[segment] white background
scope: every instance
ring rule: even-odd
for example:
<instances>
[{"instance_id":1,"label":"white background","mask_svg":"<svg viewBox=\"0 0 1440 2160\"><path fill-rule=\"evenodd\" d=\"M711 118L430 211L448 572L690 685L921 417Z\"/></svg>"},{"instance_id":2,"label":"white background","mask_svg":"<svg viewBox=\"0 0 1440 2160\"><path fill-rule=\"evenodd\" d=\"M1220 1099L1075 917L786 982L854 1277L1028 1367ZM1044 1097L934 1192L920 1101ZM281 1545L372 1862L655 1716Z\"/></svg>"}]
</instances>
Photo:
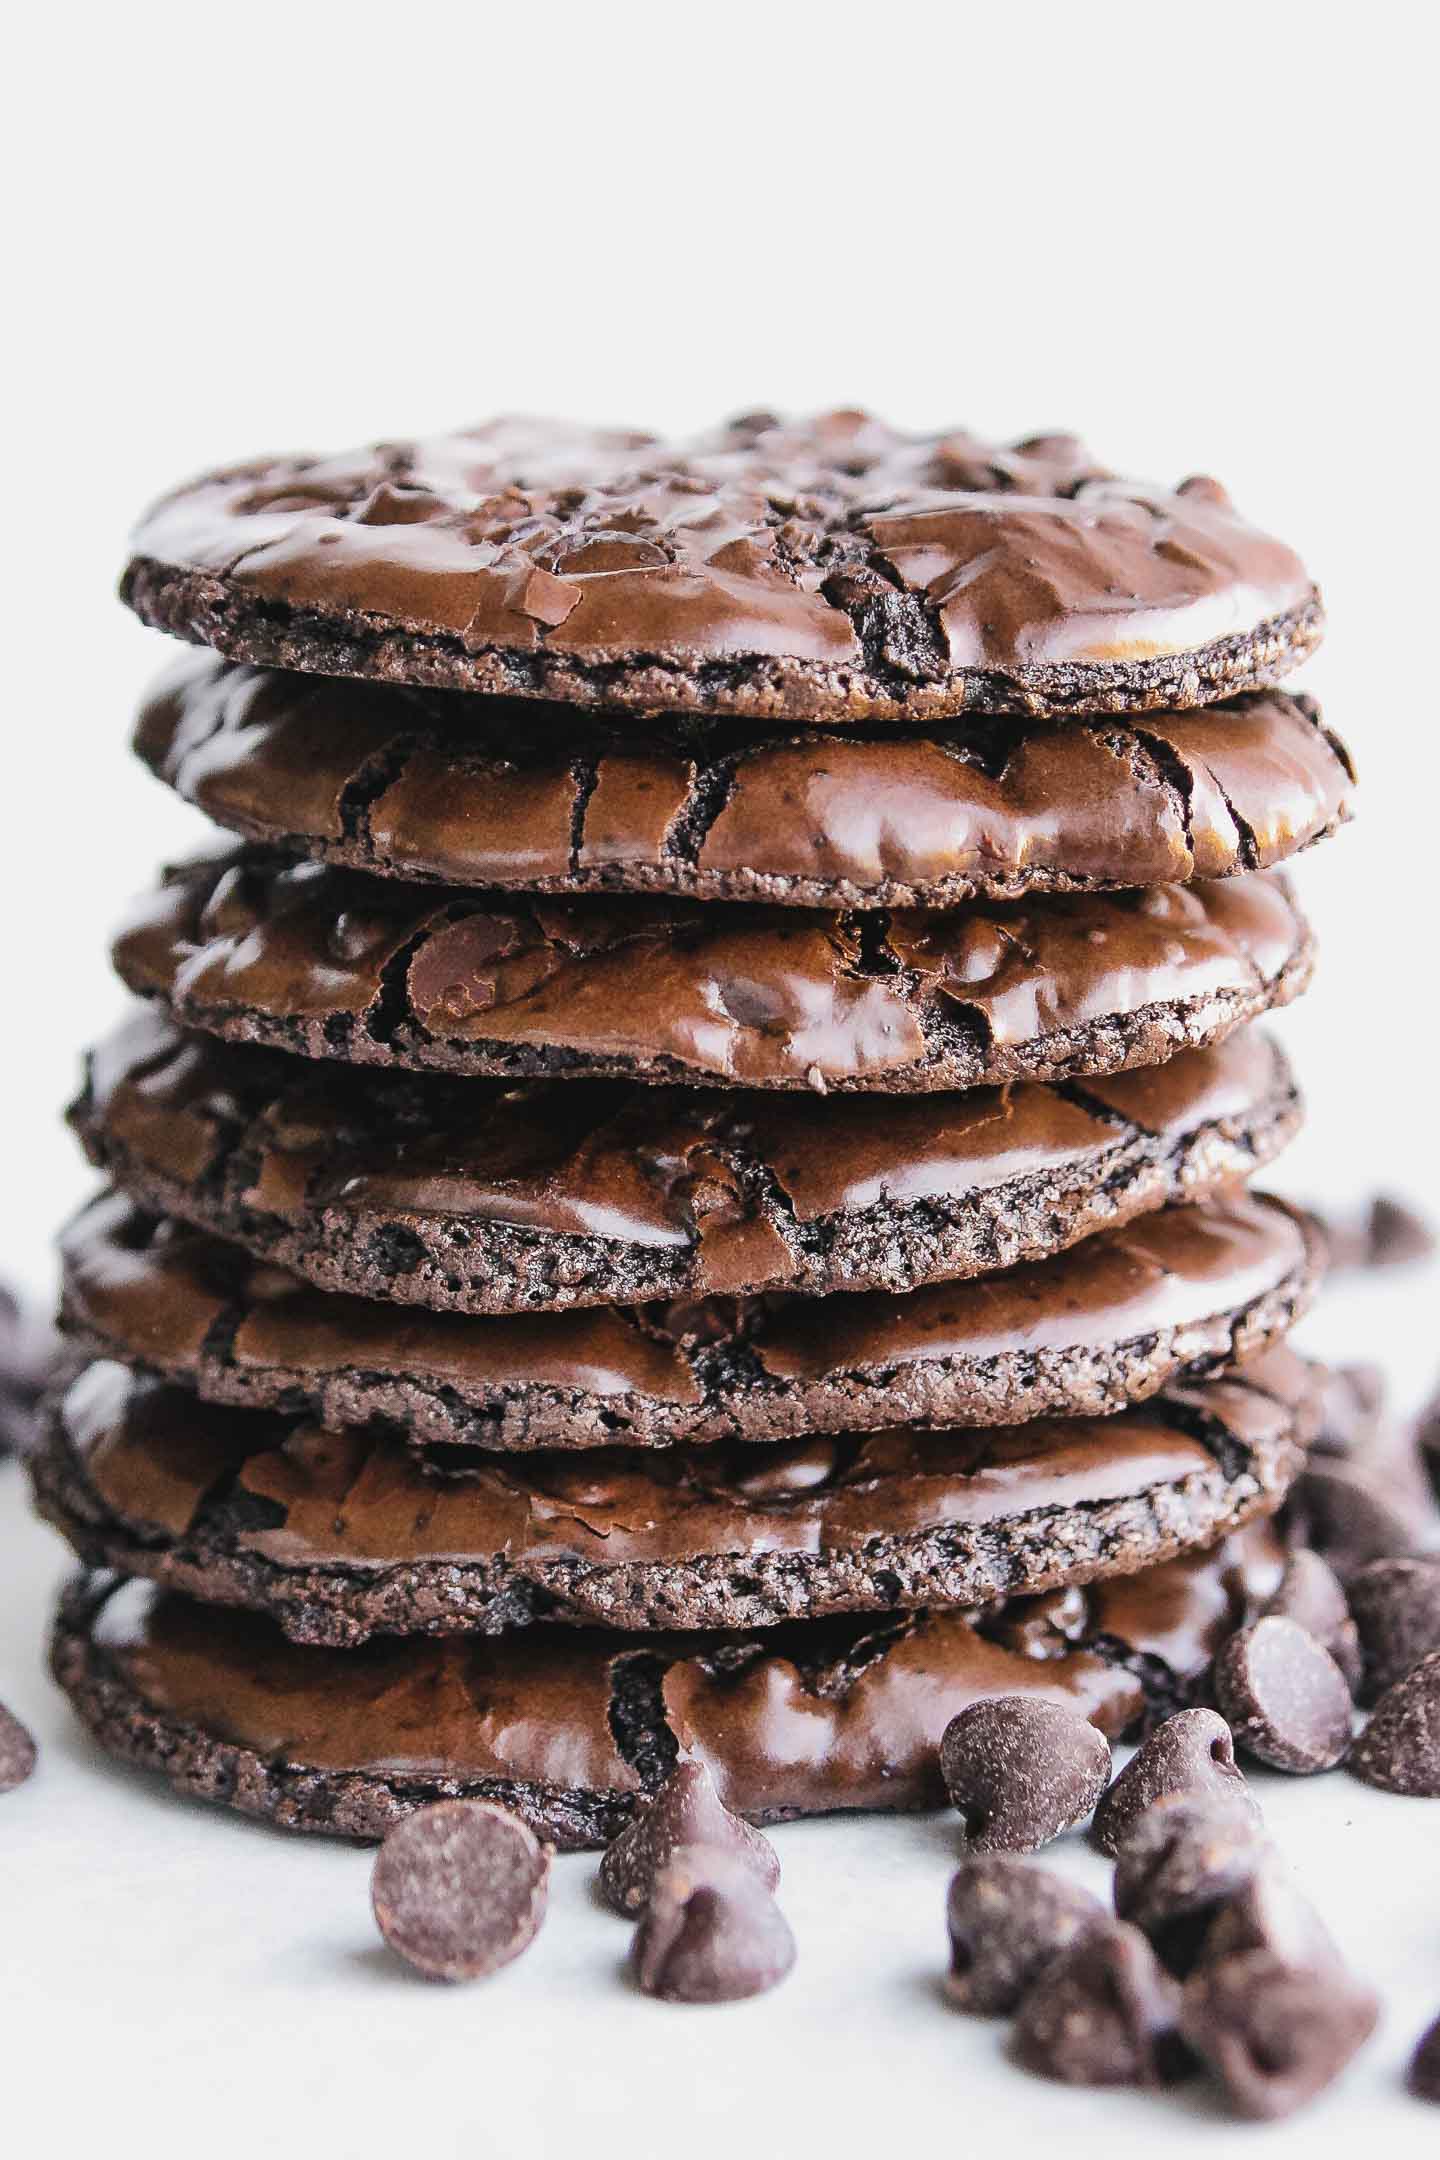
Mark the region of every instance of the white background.
<instances>
[{"instance_id":1,"label":"white background","mask_svg":"<svg viewBox=\"0 0 1440 2160\"><path fill-rule=\"evenodd\" d=\"M1333 630L1306 676L1362 762L1362 821L1301 869L1324 945L1318 987L1284 1027L1312 1096L1313 1124L1285 1170L1290 1190L1339 1200L1384 1184L1440 1208L1433 1116L1435 736L1434 65L1408 6L1168 5L587 7L255 5L28 10L7 35L4 127L9 389L0 500L5 626L5 817L0 869L7 1015L0 1269L48 1293L47 1236L89 1184L56 1120L81 1044L119 1010L103 947L116 907L198 828L125 758L131 705L164 649L112 602L127 524L154 492L191 469L269 448L326 448L516 407L683 429L744 407L868 403L898 422L1013 433L1071 425L1120 467L1167 479L1205 468L1304 550L1326 590ZM232 2154L272 2140L348 2155L402 2137L424 2154L636 2154L821 2143L837 2156L1057 2133L1078 2153L1130 2132L1187 2143L1197 2104L1055 2094L1005 2069L994 2032L945 2015L933 1997L949 1831L935 1824L801 1826L782 1836L801 1967L771 2002L727 2013L674 2013L626 1996L614 1977L618 1926L588 1906L585 1862L565 1865L542 1946L493 1987L446 1998L397 1977L370 1949L361 1854L302 1846L173 1806L95 1763L71 1735L39 1670L40 1586L59 1565L10 1478L0 1485L0 1689L50 1740L41 1775L0 1807L0 2112L11 2135L35 2106L39 2150ZM1395 2068L1421 2016L1440 2007L1440 1808L1377 1799L1338 1779L1266 1794L1302 1871L1391 2003L1382 2040L1340 2095L1266 2145L1280 2155L1383 2127L1389 2153L1433 2149L1438 2124L1398 2097ZM1311 1340L1384 1354L1413 1398L1440 1362L1433 1282L1422 1278L1331 1301Z\"/></svg>"}]
</instances>

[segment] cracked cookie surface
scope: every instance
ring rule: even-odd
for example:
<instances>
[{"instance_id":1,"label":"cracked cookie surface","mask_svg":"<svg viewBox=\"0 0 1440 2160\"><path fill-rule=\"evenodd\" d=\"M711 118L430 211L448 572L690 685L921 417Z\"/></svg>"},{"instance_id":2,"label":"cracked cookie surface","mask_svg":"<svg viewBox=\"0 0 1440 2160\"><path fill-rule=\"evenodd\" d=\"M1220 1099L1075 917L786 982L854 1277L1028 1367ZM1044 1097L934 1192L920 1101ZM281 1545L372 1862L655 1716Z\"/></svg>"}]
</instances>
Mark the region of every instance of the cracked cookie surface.
<instances>
[{"instance_id":1,"label":"cracked cookie surface","mask_svg":"<svg viewBox=\"0 0 1440 2160\"><path fill-rule=\"evenodd\" d=\"M734 722L577 714L566 707L425 693L239 667L193 653L171 666L142 707L135 748L155 773L210 817L244 837L397 878L543 892L633 890L800 906L941 906L975 897L1186 882L1276 865L1349 818L1354 768L1312 701L1269 690L1200 710L1091 721L976 717L926 731L742 728Z\"/></svg>"},{"instance_id":2,"label":"cracked cookie surface","mask_svg":"<svg viewBox=\"0 0 1440 2160\"><path fill-rule=\"evenodd\" d=\"M982 1615L935 1613L799 1623L761 1632L630 1638L590 1630L532 1629L517 1638L382 1639L346 1651L295 1645L266 1617L208 1607L106 1574L79 1577L63 1595L52 1639L52 1670L93 1737L115 1756L165 1776L175 1789L298 1830L371 1839L429 1800L465 1796L498 1800L563 1849L599 1847L613 1838L683 1754L706 1764L727 1807L761 1823L842 1809L905 1810L944 1805L937 1745L953 1714L981 1697L1029 1692L1071 1707L1117 1739L1194 1695L1220 1642L1279 1581L1284 1554L1264 1521L1205 1553L1123 1578L1009 1603Z\"/></svg>"},{"instance_id":3,"label":"cracked cookie surface","mask_svg":"<svg viewBox=\"0 0 1440 2160\"><path fill-rule=\"evenodd\" d=\"M813 719L925 719L959 711L1117 711L1203 704L1274 678L1317 643L1323 618L1312 581L1292 550L1243 521L1218 481L1195 476L1170 489L1116 477L1069 435L1036 436L1004 448L960 432L908 437L858 412L834 412L787 424L755 414L687 442L518 419L331 456L268 459L198 478L157 503L137 529L121 595L148 622L238 659L317 672L602 705Z\"/></svg>"},{"instance_id":4,"label":"cracked cookie surface","mask_svg":"<svg viewBox=\"0 0 1440 2160\"><path fill-rule=\"evenodd\" d=\"M226 1243L103 1194L63 1235L63 1325L93 1351L193 1385L210 1400L305 1410L330 1426L391 1419L416 1443L499 1450L779 1438L820 1431L862 1431L909 1423L992 1426L1048 1415L1103 1415L1273 1344L1308 1305L1322 1266L1322 1243L1308 1220L1273 1199L1237 1192L1202 1204L1166 1209L1004 1273L910 1291L716 1298L505 1317L438 1313L320 1291Z\"/></svg>"},{"instance_id":5,"label":"cracked cookie surface","mask_svg":"<svg viewBox=\"0 0 1440 2160\"><path fill-rule=\"evenodd\" d=\"M180 1024L317 1058L512 1078L623 1078L704 1086L915 1093L1026 1079L1057 1080L1154 1064L1211 1041L1303 991L1312 964L1312 936L1280 873L1258 871L1216 882L966 904L949 911L826 912L645 897L528 899L413 886L247 847L178 868L133 908L112 949L116 968L133 991L162 1001Z\"/></svg>"},{"instance_id":6,"label":"cracked cookie surface","mask_svg":"<svg viewBox=\"0 0 1440 2160\"><path fill-rule=\"evenodd\" d=\"M92 1159L144 1207L204 1226L324 1288L444 1310L501 1313L771 1290L905 1289L1005 1268L1177 1200L1198 1199L1270 1161L1298 1129L1300 1102L1280 1047L1253 1030L1133 1073L1051 1086L1024 1082L949 1096L838 1095L821 1105L797 1097L569 1081L505 1082L354 1070L181 1032L155 1007L142 1007L88 1059L85 1089L70 1116Z\"/></svg>"},{"instance_id":7,"label":"cracked cookie surface","mask_svg":"<svg viewBox=\"0 0 1440 2160\"><path fill-rule=\"evenodd\" d=\"M874 1435L811 1435L790 1443L495 1458L462 1475L433 1471L384 1430L329 1431L305 1419L223 1408L104 1360L85 1369L54 1407L28 1465L40 1506L87 1562L152 1579L208 1602L269 1611L293 1640L346 1647L377 1633L492 1633L545 1620L629 1630L768 1625L859 1610L966 1608L1142 1568L1206 1546L1279 1504L1300 1466L1318 1406L1318 1386L1303 1362L1279 1348L1211 1381L1174 1389L1112 1418L1053 1420L974 1433L898 1428Z\"/></svg>"}]
</instances>

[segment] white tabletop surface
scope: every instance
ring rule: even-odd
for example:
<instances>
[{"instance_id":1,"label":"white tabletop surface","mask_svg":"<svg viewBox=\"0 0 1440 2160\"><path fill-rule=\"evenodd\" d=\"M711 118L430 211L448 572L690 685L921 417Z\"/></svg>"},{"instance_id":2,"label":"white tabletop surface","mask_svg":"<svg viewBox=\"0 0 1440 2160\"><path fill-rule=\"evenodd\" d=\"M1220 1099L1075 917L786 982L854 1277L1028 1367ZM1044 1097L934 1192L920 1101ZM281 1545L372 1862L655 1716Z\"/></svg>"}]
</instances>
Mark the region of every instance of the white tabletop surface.
<instances>
[{"instance_id":1,"label":"white tabletop surface","mask_svg":"<svg viewBox=\"0 0 1440 2160\"><path fill-rule=\"evenodd\" d=\"M48 1237L91 1183L57 1120L81 1047L120 1010L103 943L121 901L204 830L123 754L134 697L165 651L110 600L127 522L154 492L198 466L301 443L319 448L521 408L688 429L740 408L867 402L899 423L1011 434L1074 425L1123 470L1220 473L1248 512L1297 541L1326 587L1332 634L1305 676L1362 761L1361 821L1300 866L1323 946L1315 990L1284 1022L1314 1118L1274 1183L1339 1202L1387 1185L1440 1213L1434 1126L1436 801L1432 69L1414 45L1426 11L1213 0L1202 10L1116 0L1104 9L759 4L462 9L445 0L220 9L145 0L137 8L22 10L6 41L7 391L3 549L6 731L0 883L9 1054L0 1069L0 1272L49 1291ZM1013 2070L999 2028L964 2020L937 1997L953 1827L944 1820L828 1820L777 1832L800 1962L784 1988L755 2004L687 2012L637 1998L620 1977L626 1929L591 1900L592 1860L564 1859L538 1945L494 1983L448 1993L408 1978L372 1933L364 1852L286 1838L174 1799L96 1758L43 1673L45 1605L63 1564L56 1539L29 1520L15 1468L0 1471L0 1692L40 1737L39 1773L0 1805L0 2150L4 2155L427 2160L650 2160L659 2153L853 2160L1108 2150L1140 2137L1177 2152L1434 2154L1440 2125L1400 2090L1406 2049L1440 2002L1440 1804L1379 1797L1349 1779L1260 1779L1268 1819L1345 1949L1385 1996L1382 2031L1340 2088L1289 2127L1221 2130L1198 2084L1164 2099L1060 2091ZM1436 1277L1423 1273L1338 1292L1308 1332L1331 1355L1381 1355L1412 1402L1440 1371ZM1072 1839L1053 1861L1102 1886L1106 1868Z\"/></svg>"}]
</instances>

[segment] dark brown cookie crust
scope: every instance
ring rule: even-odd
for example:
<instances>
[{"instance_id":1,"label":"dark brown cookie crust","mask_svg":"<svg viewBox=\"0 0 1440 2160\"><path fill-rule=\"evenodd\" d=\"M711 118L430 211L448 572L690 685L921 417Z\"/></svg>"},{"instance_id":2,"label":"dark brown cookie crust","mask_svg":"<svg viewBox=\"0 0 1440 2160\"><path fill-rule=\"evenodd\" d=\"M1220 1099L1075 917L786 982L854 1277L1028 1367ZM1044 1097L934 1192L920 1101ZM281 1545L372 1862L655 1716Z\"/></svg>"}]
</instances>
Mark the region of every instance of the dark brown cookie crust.
<instances>
[{"instance_id":1,"label":"dark brown cookie crust","mask_svg":"<svg viewBox=\"0 0 1440 2160\"><path fill-rule=\"evenodd\" d=\"M1278 1044L1244 1033L1156 1068L1051 1090L975 1091L957 1101L926 1095L898 1109L858 1095L802 1109L793 1100L537 1084L532 1100L500 1100L483 1082L337 1071L181 1033L147 1010L88 1060L86 1088L69 1113L91 1159L147 1210L181 1216L326 1289L449 1311L497 1314L730 1292L907 1289L1032 1261L1168 1203L1197 1200L1273 1160L1300 1126L1301 1100ZM653 1219L630 1239L555 1228L563 1203L595 1202L613 1187L615 1220L635 1201L628 1171L638 1161L636 1183ZM859 1179L872 1149L869 1184L889 1187L873 1204L823 1207L794 1190L801 1157L812 1188L828 1175L835 1193ZM913 1201L894 1195L907 1166L897 1130L909 1130L911 1163L949 1160L949 1191L934 1177ZM1003 1131L1013 1167L997 1181L983 1154L990 1129ZM465 1196L467 1167L498 1181L486 1202ZM512 1166L511 1214L550 1212L551 1224L506 1219L505 1162ZM966 1184L965 1118L974 1116L975 1141ZM1036 1167L1023 1166L1024 1134Z\"/></svg>"},{"instance_id":2,"label":"dark brown cookie crust","mask_svg":"<svg viewBox=\"0 0 1440 2160\"><path fill-rule=\"evenodd\" d=\"M1198 1207L1164 1211L1002 1276L936 1285L896 1299L883 1292L822 1300L713 1299L700 1306L598 1309L506 1319L439 1314L319 1293L202 1234L139 1214L116 1195L101 1196L65 1233L62 1323L91 1352L192 1385L209 1401L305 1411L332 1427L392 1420L418 1444L505 1450L777 1439L819 1431L862 1431L909 1423L979 1427L1020 1423L1041 1415L1108 1415L1167 1386L1252 1357L1281 1339L1310 1301L1324 1265L1322 1244L1310 1223L1274 1200L1238 1195Z\"/></svg>"},{"instance_id":3,"label":"dark brown cookie crust","mask_svg":"<svg viewBox=\"0 0 1440 2160\"><path fill-rule=\"evenodd\" d=\"M1269 678L1300 658L1320 634L1319 598L1294 553L1241 520L1217 481L1195 477L1169 489L1118 479L1069 436L1033 437L1005 449L962 434L907 437L862 414L841 411L786 423L754 414L685 444L514 419L421 442L391 443L327 458L268 459L199 478L157 504L141 524L121 594L147 621L236 657L320 672L594 704L808 719L921 719L959 711L1100 711L1202 703Z\"/></svg>"},{"instance_id":4,"label":"dark brown cookie crust","mask_svg":"<svg viewBox=\"0 0 1440 2160\"><path fill-rule=\"evenodd\" d=\"M110 1754L166 1777L175 1789L298 1830L373 1839L427 1801L464 1796L499 1801L567 1850L608 1844L684 1754L705 1764L730 1809L760 1823L849 1808L894 1811L943 1805L937 1744L953 1710L983 1696L1035 1692L1078 1709L1115 1739L1192 1697L1221 1638L1279 1575L1279 1549L1266 1523L1255 1523L1217 1549L1139 1575L1006 1605L982 1616L925 1613L802 1623L763 1632L629 1638L587 1630L537 1629L509 1642L381 1638L345 1651L292 1645L262 1616L203 1608L105 1575L80 1576L63 1595L52 1639L52 1670L86 1727ZM262 1720L274 1731L276 1679L283 1695L284 1746L245 1738L242 1695L260 1689ZM183 1652L178 1682L191 1713L167 1700L165 1661L145 1658L158 1621ZM115 1644L107 1606L132 1601ZM555 1782L556 1756L585 1775ZM397 1755L429 1766L399 1773ZM139 1667L126 1648L139 1637ZM797 1749L796 1712L807 1737Z\"/></svg>"},{"instance_id":5,"label":"dark brown cookie crust","mask_svg":"<svg viewBox=\"0 0 1440 2160\"><path fill-rule=\"evenodd\" d=\"M1213 1041L1304 991L1314 958L1311 932L1281 873L1259 872L1213 883L984 903L949 912L813 913L640 898L552 901L447 893L246 850L178 868L136 906L112 948L117 972L137 994L159 1000L180 1025L317 1059L506 1079L589 1078L834 1092L927 1093L1021 1080L1057 1081L1154 1064Z\"/></svg>"},{"instance_id":6,"label":"dark brown cookie crust","mask_svg":"<svg viewBox=\"0 0 1440 2160\"><path fill-rule=\"evenodd\" d=\"M692 717L668 722L581 716L570 708L422 693L228 666L209 655L187 655L154 686L142 709L134 745L151 770L216 822L249 840L403 880L554 893L631 891L820 908L949 906L973 898L1116 888L1222 877L1283 862L1349 818L1354 767L1311 700L1272 692L1138 723L969 719L930 731L759 729Z\"/></svg>"},{"instance_id":7,"label":"dark brown cookie crust","mask_svg":"<svg viewBox=\"0 0 1440 2160\"><path fill-rule=\"evenodd\" d=\"M269 1612L295 1642L347 1647L373 1634L497 1633L541 1619L632 1630L756 1627L851 1612L967 1607L1140 1569L1202 1549L1280 1503L1301 1464L1316 1405L1306 1369L1284 1351L1111 1420L1063 1422L971 1442L942 1434L802 1442L773 1461L751 1449L717 1461L712 1450L610 1455L587 1462L576 1514L553 1521L567 1487L564 1468L533 1457L533 1473L506 1463L444 1484L408 1462L398 1440L317 1435L318 1466L305 1429L252 1413L224 1413L178 1390L155 1390L101 1366L81 1381L70 1405L55 1404L29 1466L38 1506L86 1564L144 1577L205 1601ZM315 1507L342 1525L370 1481L363 1547L383 1542L387 1523L402 1542L426 1511L471 1500L470 1556L447 1550L452 1536L436 1525L432 1553L389 1560L304 1557ZM82 1448L96 1381L104 1432L143 1452L120 1476L139 1509L157 1491L181 1528L120 1514L99 1488ZM966 1507L966 1483L990 1472L1013 1487L1013 1499ZM667 1513L693 1519L696 1551L677 1558L662 1530ZM647 1542L634 1523L660 1523L665 1554L636 1558ZM296 1485L296 1509L270 1496L266 1474ZM232 1451L252 1444L254 1471ZM864 1508L863 1538L848 1520Z\"/></svg>"}]
</instances>

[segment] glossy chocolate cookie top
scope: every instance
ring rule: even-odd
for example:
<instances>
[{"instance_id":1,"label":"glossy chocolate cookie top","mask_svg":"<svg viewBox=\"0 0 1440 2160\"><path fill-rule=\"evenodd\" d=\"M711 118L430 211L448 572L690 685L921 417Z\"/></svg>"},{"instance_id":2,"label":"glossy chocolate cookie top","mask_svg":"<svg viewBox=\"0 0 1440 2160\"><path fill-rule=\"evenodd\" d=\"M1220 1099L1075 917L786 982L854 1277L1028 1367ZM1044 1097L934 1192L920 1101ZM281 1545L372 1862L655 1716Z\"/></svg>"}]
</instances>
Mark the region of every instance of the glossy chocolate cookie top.
<instances>
[{"instance_id":1,"label":"glossy chocolate cookie top","mask_svg":"<svg viewBox=\"0 0 1440 2160\"><path fill-rule=\"evenodd\" d=\"M638 738L634 721L500 698L483 700L245 668L198 653L175 662L145 701L135 739L141 757L185 798L240 835L390 876L528 891L658 891L801 906L939 906L975 897L1183 882L1276 865L1349 817L1354 769L1310 700L1267 690L1203 710L1081 722L979 716L914 731L766 729L691 718L653 719Z\"/></svg>"},{"instance_id":2,"label":"glossy chocolate cookie top","mask_svg":"<svg viewBox=\"0 0 1440 2160\"><path fill-rule=\"evenodd\" d=\"M158 1008L142 1007L88 1059L86 1088L70 1114L93 1159L142 1204L213 1230L327 1288L446 1310L497 1313L772 1290L912 1289L927 1281L993 1272L1177 1200L1201 1198L1272 1159L1299 1126L1299 1098L1279 1046L1252 1030L1158 1066L1055 1088L1035 1083L896 1099L856 1094L816 1103L800 1096L567 1081L503 1082L345 1068L180 1032Z\"/></svg>"},{"instance_id":3,"label":"glossy chocolate cookie top","mask_svg":"<svg viewBox=\"0 0 1440 2160\"><path fill-rule=\"evenodd\" d=\"M1004 1273L895 1293L731 1297L497 1317L445 1313L321 1291L231 1245L103 1194L63 1236L65 1324L99 1353L190 1384L215 1401L306 1409L330 1426L393 1419L416 1442L502 1450L778 1438L819 1431L865 1431L913 1422L973 1426L1019 1423L1044 1414L1103 1415L1151 1395L1178 1377L1252 1355L1279 1339L1313 1295L1323 1251L1307 1220L1273 1199L1238 1191L1202 1204L1167 1209Z\"/></svg>"},{"instance_id":4,"label":"glossy chocolate cookie top","mask_svg":"<svg viewBox=\"0 0 1440 2160\"><path fill-rule=\"evenodd\" d=\"M952 1611L804 1622L766 1631L630 1637L607 1630L535 1628L516 1638L383 1639L343 1650L293 1644L268 1617L215 1608L108 1575L81 1578L64 1597L54 1639L54 1671L92 1733L115 1754L161 1772L179 1789L300 1830L373 1838L427 1800L461 1795L501 1799L562 1848L605 1845L683 1756L705 1764L726 1806L759 1822L844 1809L894 1810L943 1805L938 1741L955 1712L984 1697L1023 1694L1065 1704L1117 1738L1185 1699L1223 1636L1277 1580L1280 1560L1267 1526L1257 1523L1211 1552L1087 1588L1016 1600L981 1618Z\"/></svg>"},{"instance_id":5,"label":"glossy chocolate cookie top","mask_svg":"<svg viewBox=\"0 0 1440 2160\"><path fill-rule=\"evenodd\" d=\"M1296 554L1240 517L1218 481L1194 477L1167 488L1116 477L1069 435L1037 436L1003 449L961 432L908 437L862 414L842 411L787 423L752 415L687 442L519 419L333 455L266 459L203 476L162 499L139 525L121 592L145 620L239 659L317 672L603 705L805 719L927 719L959 711L1096 712L1201 704L1272 678L1304 655L1321 632L1319 597Z\"/></svg>"},{"instance_id":6,"label":"glossy chocolate cookie top","mask_svg":"<svg viewBox=\"0 0 1440 2160\"><path fill-rule=\"evenodd\" d=\"M605 1077L749 1088L926 1092L1027 1078L1049 1080L1152 1064L1216 1038L1304 988L1311 962L1309 931L1279 873L1257 872L1218 882L966 904L951 911L836 913L644 897L529 899L408 885L250 848L182 866L135 906L114 947L115 965L131 989L163 1001L182 1024L311 1056L512 1078Z\"/></svg>"},{"instance_id":7,"label":"glossy chocolate cookie top","mask_svg":"<svg viewBox=\"0 0 1440 2160\"><path fill-rule=\"evenodd\" d=\"M900 1428L869 1435L811 1435L790 1443L492 1458L465 1474L438 1474L381 1430L328 1431L307 1419L225 1408L102 1360L72 1383L31 1466L42 1508L86 1558L218 1601L270 1611L295 1640L350 1644L373 1632L491 1632L550 1618L632 1630L759 1625L862 1609L963 1607L1135 1570L1204 1546L1278 1503L1300 1465L1317 1394L1301 1361L1278 1349L1227 1377L1170 1392L1112 1418L1048 1420L978 1432Z\"/></svg>"}]
</instances>

